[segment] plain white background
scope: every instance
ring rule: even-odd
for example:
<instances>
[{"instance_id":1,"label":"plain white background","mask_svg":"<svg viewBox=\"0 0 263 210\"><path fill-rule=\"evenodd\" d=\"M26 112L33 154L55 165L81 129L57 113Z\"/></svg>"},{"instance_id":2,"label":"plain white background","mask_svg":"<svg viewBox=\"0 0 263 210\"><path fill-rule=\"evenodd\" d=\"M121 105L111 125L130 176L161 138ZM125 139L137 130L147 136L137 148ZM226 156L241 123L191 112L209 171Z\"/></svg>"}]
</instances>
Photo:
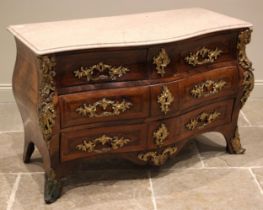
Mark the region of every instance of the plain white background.
<instances>
[{"instance_id":1,"label":"plain white background","mask_svg":"<svg viewBox=\"0 0 263 210\"><path fill-rule=\"evenodd\" d=\"M263 0L222 0L218 1L204 0L186 0L182 1L168 0L100 0L93 1L87 0L47 0L43 1L29 0L0 0L0 47L1 51L0 64L0 102L8 102L14 100L12 95L11 86L11 81L12 73L15 61L16 52L15 45L13 38L6 29L7 25L49 21L82 18L117 15L122 14L135 13L191 7L201 7L209 9L248 21L254 24L254 31L252 37L252 41L247 50L250 59L254 63L256 82L256 87L252 95L254 97L263 97L263 69L262 54L263 46L262 42L263 38Z\"/></svg>"}]
</instances>

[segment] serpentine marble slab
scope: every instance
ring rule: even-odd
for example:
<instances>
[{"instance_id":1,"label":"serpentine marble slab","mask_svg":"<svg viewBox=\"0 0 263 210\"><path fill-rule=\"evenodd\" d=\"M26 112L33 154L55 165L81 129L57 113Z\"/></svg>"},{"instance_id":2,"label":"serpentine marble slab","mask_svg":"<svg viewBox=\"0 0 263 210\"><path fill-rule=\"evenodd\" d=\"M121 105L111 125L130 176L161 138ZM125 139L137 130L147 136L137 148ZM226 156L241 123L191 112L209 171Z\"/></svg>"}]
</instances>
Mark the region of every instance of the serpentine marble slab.
<instances>
[{"instance_id":1,"label":"serpentine marble slab","mask_svg":"<svg viewBox=\"0 0 263 210\"><path fill-rule=\"evenodd\" d=\"M38 23L8 26L9 31L38 55L74 50L111 47L119 47L136 46L165 43L177 41L208 33L230 29L253 27L252 24L247 22L210 11L205 9L197 8L182 9L144 13L115 16L83 19Z\"/></svg>"}]
</instances>

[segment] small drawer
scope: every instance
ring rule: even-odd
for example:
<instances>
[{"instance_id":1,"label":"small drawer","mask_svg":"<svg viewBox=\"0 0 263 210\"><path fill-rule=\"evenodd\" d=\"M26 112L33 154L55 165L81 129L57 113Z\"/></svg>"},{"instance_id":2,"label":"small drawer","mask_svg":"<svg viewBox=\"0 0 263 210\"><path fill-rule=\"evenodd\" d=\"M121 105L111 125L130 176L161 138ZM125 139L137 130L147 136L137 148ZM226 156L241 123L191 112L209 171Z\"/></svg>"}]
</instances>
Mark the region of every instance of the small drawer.
<instances>
[{"instance_id":1,"label":"small drawer","mask_svg":"<svg viewBox=\"0 0 263 210\"><path fill-rule=\"evenodd\" d=\"M61 137L61 154L60 154L62 162L80 158L84 157L88 157L108 153L116 153L137 151L145 149L147 141L147 135L146 137L147 127L145 124L138 124L134 125L130 125L122 126L122 125L111 127L96 128L80 130L76 131L77 130L62 132Z\"/></svg>"},{"instance_id":2,"label":"small drawer","mask_svg":"<svg viewBox=\"0 0 263 210\"><path fill-rule=\"evenodd\" d=\"M110 51L104 50L105 51L99 50L95 52L90 52L71 54L65 54L56 56L56 67L57 77L55 77L60 79L55 83L60 87L67 87L76 85L80 85L96 83L107 82L123 81L142 80L147 78L147 71L145 71L146 67L147 49L135 49L133 50L114 50Z\"/></svg>"},{"instance_id":3,"label":"small drawer","mask_svg":"<svg viewBox=\"0 0 263 210\"><path fill-rule=\"evenodd\" d=\"M159 148L165 146L175 143L177 140L177 135L178 137L180 127L179 126L179 118L175 117L175 118L168 119L150 123L149 125L148 132L148 143L149 149L155 148Z\"/></svg>"},{"instance_id":4,"label":"small drawer","mask_svg":"<svg viewBox=\"0 0 263 210\"><path fill-rule=\"evenodd\" d=\"M234 100L226 100L221 102L212 104L201 108L183 115L180 118L180 119L179 123L181 127L180 130L181 135L185 136L189 136L189 135L201 133L209 129L212 131L211 128L226 124L231 122L233 105L234 104Z\"/></svg>"},{"instance_id":5,"label":"small drawer","mask_svg":"<svg viewBox=\"0 0 263 210\"><path fill-rule=\"evenodd\" d=\"M237 86L237 80L238 72L236 67L225 67L227 68L214 69L216 70L206 72L201 74L195 74L184 80L179 83L181 96L181 108L188 108L194 105L208 101L215 98L229 95L233 94L236 90Z\"/></svg>"},{"instance_id":6,"label":"small drawer","mask_svg":"<svg viewBox=\"0 0 263 210\"><path fill-rule=\"evenodd\" d=\"M165 83L151 86L151 116L168 116L172 114L175 114L179 109L179 93L178 82L173 82L169 83Z\"/></svg>"},{"instance_id":7,"label":"small drawer","mask_svg":"<svg viewBox=\"0 0 263 210\"><path fill-rule=\"evenodd\" d=\"M130 87L132 88L108 89L104 90L90 91L78 93L65 95L60 96L61 118L61 127L68 127L73 125L77 125L90 123L110 121L129 119L135 119L144 118L149 116L149 87Z\"/></svg>"}]
</instances>

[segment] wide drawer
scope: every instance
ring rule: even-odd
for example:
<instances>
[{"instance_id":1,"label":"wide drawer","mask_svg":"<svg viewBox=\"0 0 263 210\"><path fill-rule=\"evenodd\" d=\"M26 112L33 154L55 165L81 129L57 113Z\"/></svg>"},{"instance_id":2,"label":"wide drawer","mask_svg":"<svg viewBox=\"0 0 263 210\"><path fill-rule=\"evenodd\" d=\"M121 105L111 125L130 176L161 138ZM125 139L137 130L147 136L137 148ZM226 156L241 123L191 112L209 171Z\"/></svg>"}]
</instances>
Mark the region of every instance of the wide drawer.
<instances>
[{"instance_id":1,"label":"wide drawer","mask_svg":"<svg viewBox=\"0 0 263 210\"><path fill-rule=\"evenodd\" d=\"M104 90L90 91L78 93L73 94L63 95L59 97L61 113L61 126L66 127L74 125L85 124L89 123L102 122L119 120L136 119L144 118L149 116L149 87L130 87L132 88L109 89Z\"/></svg>"},{"instance_id":2,"label":"wide drawer","mask_svg":"<svg viewBox=\"0 0 263 210\"><path fill-rule=\"evenodd\" d=\"M238 78L238 70L234 67L224 67L226 68L221 68L199 74L195 74L183 80L179 84L181 97L180 95L181 108L188 108L203 102L212 100L212 99L229 95L233 94L237 90L238 84L237 86Z\"/></svg>"},{"instance_id":3,"label":"wide drawer","mask_svg":"<svg viewBox=\"0 0 263 210\"><path fill-rule=\"evenodd\" d=\"M135 125L130 125L122 126L122 125L111 127L96 128L73 131L62 132L61 137L61 162L79 158L92 156L101 154L110 153L115 153L137 151L145 149L147 141L147 126L144 124L137 124Z\"/></svg>"},{"instance_id":4,"label":"wide drawer","mask_svg":"<svg viewBox=\"0 0 263 210\"><path fill-rule=\"evenodd\" d=\"M58 81L55 83L60 87L66 87L78 85L97 83L106 82L123 81L140 80L147 78L146 63L147 54L147 50L142 48L137 49L125 50L99 50L95 52L90 52L70 54L64 54L56 56L56 69Z\"/></svg>"}]
</instances>

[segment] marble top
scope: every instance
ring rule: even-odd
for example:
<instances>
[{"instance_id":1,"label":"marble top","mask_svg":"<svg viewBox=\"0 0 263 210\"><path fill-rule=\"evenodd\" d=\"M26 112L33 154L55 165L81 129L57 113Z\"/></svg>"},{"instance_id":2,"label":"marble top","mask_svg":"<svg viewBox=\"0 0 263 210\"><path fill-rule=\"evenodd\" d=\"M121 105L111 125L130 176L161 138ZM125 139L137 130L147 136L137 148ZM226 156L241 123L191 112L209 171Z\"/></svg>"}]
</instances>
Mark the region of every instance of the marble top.
<instances>
[{"instance_id":1,"label":"marble top","mask_svg":"<svg viewBox=\"0 0 263 210\"><path fill-rule=\"evenodd\" d=\"M189 38L211 32L248 27L252 28L252 24L244 21L207 10L199 8L190 8L186 9L182 9L125 15L105 17L48 22L9 26L8 30L16 37L31 49L39 55L74 50L98 48L111 47L120 47L135 46L164 43L177 41Z\"/></svg>"}]
</instances>

